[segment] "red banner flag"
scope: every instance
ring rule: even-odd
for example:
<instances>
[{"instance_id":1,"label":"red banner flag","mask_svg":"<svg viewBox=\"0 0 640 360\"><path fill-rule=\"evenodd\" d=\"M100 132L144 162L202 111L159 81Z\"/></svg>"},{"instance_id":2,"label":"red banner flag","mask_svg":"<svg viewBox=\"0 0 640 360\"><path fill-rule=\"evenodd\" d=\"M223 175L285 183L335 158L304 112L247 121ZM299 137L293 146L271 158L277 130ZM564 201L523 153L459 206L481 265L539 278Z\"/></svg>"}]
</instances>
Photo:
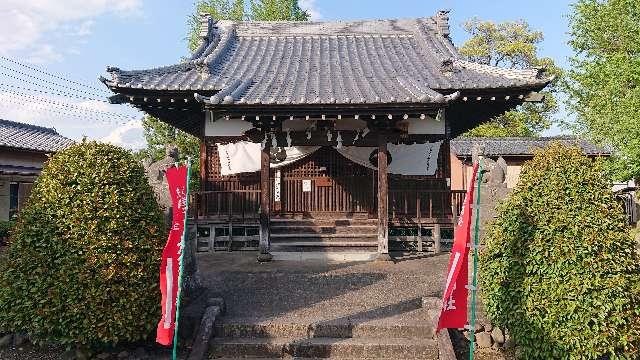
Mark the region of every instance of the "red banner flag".
<instances>
[{"instance_id":1,"label":"red banner flag","mask_svg":"<svg viewBox=\"0 0 640 360\"><path fill-rule=\"evenodd\" d=\"M474 196L474 189L478 168L478 164L474 164L471 178L468 187L462 210L454 234L454 240L447 275L445 289L443 296L441 313L440 314L436 331L445 328L462 328L467 324L468 268L468 256L470 243L471 213L471 206Z\"/></svg>"},{"instance_id":2,"label":"red banner flag","mask_svg":"<svg viewBox=\"0 0 640 360\"><path fill-rule=\"evenodd\" d=\"M186 206L187 186L187 166L167 168L166 174L173 210L173 217L168 240L163 251L160 272L160 285L162 296L162 317L157 328L157 336L156 341L161 344L167 346L173 344L175 325L175 318L179 285L179 275L182 250L182 239L184 232Z\"/></svg>"}]
</instances>

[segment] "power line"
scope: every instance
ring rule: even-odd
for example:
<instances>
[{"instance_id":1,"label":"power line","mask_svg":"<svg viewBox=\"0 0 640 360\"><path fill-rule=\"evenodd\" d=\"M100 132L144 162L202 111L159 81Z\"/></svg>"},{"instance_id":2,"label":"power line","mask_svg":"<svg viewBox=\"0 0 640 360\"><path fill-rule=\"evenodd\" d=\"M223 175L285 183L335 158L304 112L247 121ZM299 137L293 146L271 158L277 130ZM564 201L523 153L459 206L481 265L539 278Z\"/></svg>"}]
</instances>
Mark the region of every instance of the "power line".
<instances>
[{"instance_id":1,"label":"power line","mask_svg":"<svg viewBox=\"0 0 640 360\"><path fill-rule=\"evenodd\" d=\"M32 66L22 63L14 59L9 58L4 56L0 56L0 60L1 59L26 68L35 71L49 76L55 78L74 84L98 91L106 92L106 90L102 89L76 81L68 79L64 77L50 73Z\"/></svg>"},{"instance_id":2,"label":"power line","mask_svg":"<svg viewBox=\"0 0 640 360\"><path fill-rule=\"evenodd\" d=\"M32 75L0 64L0 68L6 69L7 70L12 71L21 75L41 81L45 83L49 84L63 88L86 94L101 97L99 96L104 96L102 95L87 91L82 90L72 87L59 84L55 82L49 81ZM17 79L20 80L25 80L23 79Z\"/></svg>"},{"instance_id":3,"label":"power line","mask_svg":"<svg viewBox=\"0 0 640 360\"><path fill-rule=\"evenodd\" d=\"M85 107L67 103L59 102L54 100L48 99L41 97L34 96L20 92L5 92L6 95L17 97L26 98L41 102L49 103L55 105L88 112L100 114L105 116L116 117L132 120L137 120L137 118L127 115L114 112L100 110L96 109L92 109Z\"/></svg>"},{"instance_id":4,"label":"power line","mask_svg":"<svg viewBox=\"0 0 640 360\"><path fill-rule=\"evenodd\" d=\"M2 102L8 102L32 109L61 114L62 115L75 117L84 120L94 120L99 121L106 124L110 124L123 125L130 121L118 121L112 118L106 118L101 115L89 113L80 113L75 110L69 109L64 109L47 107L47 105L34 103L28 103L23 101L11 99L5 97Z\"/></svg>"},{"instance_id":5,"label":"power line","mask_svg":"<svg viewBox=\"0 0 640 360\"><path fill-rule=\"evenodd\" d=\"M6 84L0 83L0 86L10 87L30 91L60 96L88 100L96 101L100 102L109 103L108 101L84 96L71 93L63 91L43 85L25 80L18 78L0 71L0 74L4 75L17 80L23 81L29 84L44 88L56 92L45 91L40 89L36 89L26 88L18 85Z\"/></svg>"}]
</instances>

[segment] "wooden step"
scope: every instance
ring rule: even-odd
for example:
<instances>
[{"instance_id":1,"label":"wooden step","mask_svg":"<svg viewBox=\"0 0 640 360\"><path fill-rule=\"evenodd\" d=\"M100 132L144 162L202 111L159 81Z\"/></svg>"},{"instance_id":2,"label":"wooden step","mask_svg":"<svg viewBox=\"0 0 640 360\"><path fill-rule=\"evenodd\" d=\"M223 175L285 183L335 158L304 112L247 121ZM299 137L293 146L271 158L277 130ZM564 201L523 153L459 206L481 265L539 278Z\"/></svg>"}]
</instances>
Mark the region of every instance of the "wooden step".
<instances>
[{"instance_id":1,"label":"wooden step","mask_svg":"<svg viewBox=\"0 0 640 360\"><path fill-rule=\"evenodd\" d=\"M377 246L377 241L300 241L292 240L290 241L272 242L272 248L275 250L281 249L284 247L312 247L316 248L323 247L373 247Z\"/></svg>"},{"instance_id":2,"label":"wooden step","mask_svg":"<svg viewBox=\"0 0 640 360\"><path fill-rule=\"evenodd\" d=\"M360 233L375 233L377 228L376 226L366 225L335 226L327 226L295 225L290 225L272 224L271 229L271 234L337 234Z\"/></svg>"},{"instance_id":3,"label":"wooden step","mask_svg":"<svg viewBox=\"0 0 640 360\"><path fill-rule=\"evenodd\" d=\"M272 226L325 226L329 227L350 226L376 226L379 220L375 219L349 219L351 218L343 219L293 219L271 218L270 221Z\"/></svg>"},{"instance_id":4,"label":"wooden step","mask_svg":"<svg viewBox=\"0 0 640 360\"><path fill-rule=\"evenodd\" d=\"M272 241L282 239L293 239L291 238L300 239L360 239L377 238L377 233L340 233L326 234L308 233L298 234L294 233L278 234L273 234L272 232L271 237Z\"/></svg>"}]
</instances>

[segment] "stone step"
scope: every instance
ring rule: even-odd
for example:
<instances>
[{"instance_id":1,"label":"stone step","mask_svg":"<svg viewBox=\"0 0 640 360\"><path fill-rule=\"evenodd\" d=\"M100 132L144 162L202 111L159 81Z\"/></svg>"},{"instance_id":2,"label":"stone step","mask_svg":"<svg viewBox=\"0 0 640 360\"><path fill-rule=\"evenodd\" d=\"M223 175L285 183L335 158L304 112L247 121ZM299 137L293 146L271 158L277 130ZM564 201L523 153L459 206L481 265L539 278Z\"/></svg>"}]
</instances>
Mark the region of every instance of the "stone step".
<instances>
[{"instance_id":1,"label":"stone step","mask_svg":"<svg viewBox=\"0 0 640 360\"><path fill-rule=\"evenodd\" d=\"M216 358L229 357L246 357L279 358L287 357L353 359L351 358L368 359L388 358L403 359L438 359L438 350L437 343L430 339L410 339L386 337L382 338L332 338L328 337L308 338L266 338L214 338L210 347L210 357Z\"/></svg>"},{"instance_id":2,"label":"stone step","mask_svg":"<svg viewBox=\"0 0 640 360\"><path fill-rule=\"evenodd\" d=\"M367 234L375 233L377 229L376 226L368 225L331 226L311 225L290 225L272 224L271 229L271 234L345 234Z\"/></svg>"},{"instance_id":3,"label":"stone step","mask_svg":"<svg viewBox=\"0 0 640 360\"><path fill-rule=\"evenodd\" d=\"M396 322L392 325L364 323L365 324L332 323L318 324L288 323L284 324L280 323L255 324L245 323L222 323L215 324L215 337L240 338L317 338L321 337L336 338L383 338L428 339L432 338L434 327L429 324L418 323L412 324L400 324Z\"/></svg>"}]
</instances>

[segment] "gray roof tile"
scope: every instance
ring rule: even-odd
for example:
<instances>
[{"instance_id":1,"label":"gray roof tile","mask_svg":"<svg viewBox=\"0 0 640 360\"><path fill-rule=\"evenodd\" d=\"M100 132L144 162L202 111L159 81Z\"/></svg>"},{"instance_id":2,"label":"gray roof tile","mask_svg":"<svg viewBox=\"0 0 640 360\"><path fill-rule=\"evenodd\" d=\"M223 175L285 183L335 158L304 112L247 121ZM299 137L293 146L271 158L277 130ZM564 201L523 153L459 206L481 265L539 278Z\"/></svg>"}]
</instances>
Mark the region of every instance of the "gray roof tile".
<instances>
[{"instance_id":1,"label":"gray roof tile","mask_svg":"<svg viewBox=\"0 0 640 360\"><path fill-rule=\"evenodd\" d=\"M27 124L6 120L0 119L0 147L6 147L43 152L55 152L65 148L73 144L73 141L58 134L54 129Z\"/></svg>"},{"instance_id":2,"label":"gray roof tile","mask_svg":"<svg viewBox=\"0 0 640 360\"><path fill-rule=\"evenodd\" d=\"M502 138L482 137L459 137L451 140L450 145L452 152L459 156L466 157L472 156L472 152L475 145L483 146L485 156L528 156L533 155L534 150L543 148L553 142L559 142L567 146L576 146L581 148L587 155L611 155L611 148L598 146L586 140L571 136L559 136L557 137L542 137L538 138L526 137L506 137Z\"/></svg>"},{"instance_id":3,"label":"gray roof tile","mask_svg":"<svg viewBox=\"0 0 640 360\"><path fill-rule=\"evenodd\" d=\"M253 104L416 103L442 100L438 95L467 89L542 88L551 80L537 69L503 69L469 62L462 59L449 38L446 12L429 18L341 22L235 22L227 21L209 22L211 30L204 32L203 43L191 59L180 64L146 70L126 71L115 68L108 68L112 78L104 81L113 91L124 92L127 88L157 90L219 91L224 94L218 101L228 103Z\"/></svg>"}]
</instances>

